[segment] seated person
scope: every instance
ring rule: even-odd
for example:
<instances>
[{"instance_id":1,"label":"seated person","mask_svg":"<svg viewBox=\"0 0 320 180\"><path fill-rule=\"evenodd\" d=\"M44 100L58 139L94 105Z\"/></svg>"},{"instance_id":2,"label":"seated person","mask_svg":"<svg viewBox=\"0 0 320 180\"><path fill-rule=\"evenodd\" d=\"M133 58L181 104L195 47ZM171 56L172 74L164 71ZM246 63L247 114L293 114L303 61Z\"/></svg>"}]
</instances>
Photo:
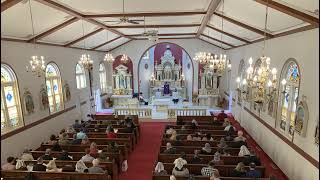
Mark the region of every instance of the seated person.
<instances>
[{"instance_id":1,"label":"seated person","mask_svg":"<svg viewBox=\"0 0 320 180\"><path fill-rule=\"evenodd\" d=\"M213 121L213 125L216 126L222 126L223 124L223 122L219 121L218 121L217 117L214 116Z\"/></svg>"},{"instance_id":2,"label":"seated person","mask_svg":"<svg viewBox=\"0 0 320 180\"><path fill-rule=\"evenodd\" d=\"M79 139L84 139L82 138L86 137L86 133L85 135L84 130L82 127L79 132L76 134L76 138Z\"/></svg>"},{"instance_id":3,"label":"seated person","mask_svg":"<svg viewBox=\"0 0 320 180\"><path fill-rule=\"evenodd\" d=\"M212 154L212 150L210 144L209 143L205 143L205 146L201 149L200 154L203 154L208 155Z\"/></svg>"},{"instance_id":4,"label":"seated person","mask_svg":"<svg viewBox=\"0 0 320 180\"><path fill-rule=\"evenodd\" d=\"M144 93L140 92L139 97L139 102L145 103L144 104L144 105L148 105L148 103L143 96L143 94Z\"/></svg>"},{"instance_id":5,"label":"seated person","mask_svg":"<svg viewBox=\"0 0 320 180\"><path fill-rule=\"evenodd\" d=\"M59 140L61 138L64 133L66 133L66 131L67 130L63 129L59 132L58 138L59 136Z\"/></svg>"},{"instance_id":6,"label":"seated person","mask_svg":"<svg viewBox=\"0 0 320 180\"><path fill-rule=\"evenodd\" d=\"M74 122L73 127L74 129L78 128L82 128L82 126L79 121L80 120L75 120L75 124Z\"/></svg>"},{"instance_id":7,"label":"seated person","mask_svg":"<svg viewBox=\"0 0 320 180\"><path fill-rule=\"evenodd\" d=\"M13 157L9 156L7 159L7 163L3 165L2 165L1 169L5 171L9 171L16 170L15 161L16 159Z\"/></svg>"},{"instance_id":8,"label":"seated person","mask_svg":"<svg viewBox=\"0 0 320 180\"><path fill-rule=\"evenodd\" d=\"M222 153L221 154L221 150L218 150L214 155L214 157L212 161L214 164L215 165L223 165L224 163L222 159L220 158Z\"/></svg>"},{"instance_id":9,"label":"seated person","mask_svg":"<svg viewBox=\"0 0 320 180\"><path fill-rule=\"evenodd\" d=\"M177 136L177 132L175 131L174 130L169 139L172 140L174 140L175 141Z\"/></svg>"},{"instance_id":10,"label":"seated person","mask_svg":"<svg viewBox=\"0 0 320 180\"><path fill-rule=\"evenodd\" d=\"M225 149L222 150L222 155L225 156L231 156L231 153L230 155L229 150Z\"/></svg>"},{"instance_id":11,"label":"seated person","mask_svg":"<svg viewBox=\"0 0 320 180\"><path fill-rule=\"evenodd\" d=\"M98 151L97 144L94 142L92 142L90 146L90 155L93 157L97 157L98 155Z\"/></svg>"},{"instance_id":12,"label":"seated person","mask_svg":"<svg viewBox=\"0 0 320 180\"><path fill-rule=\"evenodd\" d=\"M221 180L220 177L221 177L219 172L218 169L214 169L212 176L211 175L210 180Z\"/></svg>"},{"instance_id":13,"label":"seated person","mask_svg":"<svg viewBox=\"0 0 320 180\"><path fill-rule=\"evenodd\" d=\"M174 132L176 131L172 128L174 127L168 126L166 127L169 129L166 130L166 134L170 135Z\"/></svg>"},{"instance_id":14,"label":"seated person","mask_svg":"<svg viewBox=\"0 0 320 180\"><path fill-rule=\"evenodd\" d=\"M32 154L29 149L25 149L23 152L22 156L20 158L21 160L26 161L31 161L35 159L33 157Z\"/></svg>"},{"instance_id":15,"label":"seated person","mask_svg":"<svg viewBox=\"0 0 320 180\"><path fill-rule=\"evenodd\" d=\"M195 150L194 153L194 155L190 162L190 164L201 164L202 162L202 160L199 156L200 150Z\"/></svg>"},{"instance_id":16,"label":"seated person","mask_svg":"<svg viewBox=\"0 0 320 180\"><path fill-rule=\"evenodd\" d=\"M66 133L67 133L70 134L68 133L72 134L76 133L76 132L72 125L70 125L67 130Z\"/></svg>"},{"instance_id":17,"label":"seated person","mask_svg":"<svg viewBox=\"0 0 320 180\"><path fill-rule=\"evenodd\" d=\"M37 164L34 165L32 171L46 171L47 167L44 165L43 164L43 158L41 157L40 156L37 160Z\"/></svg>"},{"instance_id":18,"label":"seated person","mask_svg":"<svg viewBox=\"0 0 320 180\"><path fill-rule=\"evenodd\" d=\"M108 174L107 170L103 170L100 166L99 168L99 163L100 163L98 159L94 159L92 162L92 164L93 166L89 168L88 169L88 173L103 173Z\"/></svg>"},{"instance_id":19,"label":"seated person","mask_svg":"<svg viewBox=\"0 0 320 180\"><path fill-rule=\"evenodd\" d=\"M243 156L251 155L250 154L250 152L247 147L243 145L243 146L240 147L240 152L239 150L238 156L244 157Z\"/></svg>"},{"instance_id":20,"label":"seated person","mask_svg":"<svg viewBox=\"0 0 320 180\"><path fill-rule=\"evenodd\" d=\"M241 141L245 142L246 140L246 139L243 135L243 131L239 130L237 134L239 135L235 138L234 139L235 142Z\"/></svg>"},{"instance_id":21,"label":"seated person","mask_svg":"<svg viewBox=\"0 0 320 180\"><path fill-rule=\"evenodd\" d=\"M80 159L81 161L86 162L92 162L95 158L90 155L90 149L88 148L86 148L85 151L86 154Z\"/></svg>"},{"instance_id":22,"label":"seated person","mask_svg":"<svg viewBox=\"0 0 320 180\"><path fill-rule=\"evenodd\" d=\"M181 158L177 158L174 162L173 164L175 165L172 171L172 175L177 176L189 176L189 170L184 166L188 163L183 159Z\"/></svg>"},{"instance_id":23,"label":"seated person","mask_svg":"<svg viewBox=\"0 0 320 180\"><path fill-rule=\"evenodd\" d=\"M68 134L66 133L64 133L59 136L62 136L58 138L60 138L58 142L59 145L69 145L70 143L70 141L68 139Z\"/></svg>"},{"instance_id":24,"label":"seated person","mask_svg":"<svg viewBox=\"0 0 320 180\"><path fill-rule=\"evenodd\" d=\"M246 177L246 173L245 166L243 162L239 162L236 167L231 173L231 176L234 177Z\"/></svg>"},{"instance_id":25,"label":"seated person","mask_svg":"<svg viewBox=\"0 0 320 180\"><path fill-rule=\"evenodd\" d=\"M221 122L224 122L224 119L228 117L227 114L224 113L224 110L222 110L221 113L220 112L217 116L217 120Z\"/></svg>"},{"instance_id":26,"label":"seated person","mask_svg":"<svg viewBox=\"0 0 320 180\"><path fill-rule=\"evenodd\" d=\"M192 140L195 141L201 141L201 138L200 133L195 133L195 135L194 135Z\"/></svg>"},{"instance_id":27,"label":"seated person","mask_svg":"<svg viewBox=\"0 0 320 180\"><path fill-rule=\"evenodd\" d=\"M207 133L206 136L205 135L202 139L202 141L213 141L213 139L210 133Z\"/></svg>"},{"instance_id":28,"label":"seated person","mask_svg":"<svg viewBox=\"0 0 320 180\"><path fill-rule=\"evenodd\" d=\"M90 145L91 143L88 137L86 135L81 141L81 145Z\"/></svg>"},{"instance_id":29,"label":"seated person","mask_svg":"<svg viewBox=\"0 0 320 180\"><path fill-rule=\"evenodd\" d=\"M176 149L173 147L172 147L171 143L168 142L166 145L166 150L162 153L169 154L175 154L176 153Z\"/></svg>"},{"instance_id":30,"label":"seated person","mask_svg":"<svg viewBox=\"0 0 320 180\"><path fill-rule=\"evenodd\" d=\"M111 162L108 156L108 152L107 148L103 148L101 154L100 152L98 158L100 162Z\"/></svg>"},{"instance_id":31,"label":"seated person","mask_svg":"<svg viewBox=\"0 0 320 180\"><path fill-rule=\"evenodd\" d=\"M94 127L94 132L100 132L100 128L99 124L96 124Z\"/></svg>"},{"instance_id":32,"label":"seated person","mask_svg":"<svg viewBox=\"0 0 320 180\"><path fill-rule=\"evenodd\" d=\"M183 146L183 142L182 144L181 140L182 139L181 136L176 136L176 140L173 142L173 146Z\"/></svg>"},{"instance_id":33,"label":"seated person","mask_svg":"<svg viewBox=\"0 0 320 180\"><path fill-rule=\"evenodd\" d=\"M133 132L135 127L134 128L133 123L129 122L126 122L126 128L123 128L125 129L121 132L126 133L132 133Z\"/></svg>"},{"instance_id":34,"label":"seated person","mask_svg":"<svg viewBox=\"0 0 320 180\"><path fill-rule=\"evenodd\" d=\"M82 140L83 139L77 139L76 135L77 137L77 134L75 134L73 135L73 139L71 143L71 144L76 145L77 144L81 144Z\"/></svg>"},{"instance_id":35,"label":"seated person","mask_svg":"<svg viewBox=\"0 0 320 180\"><path fill-rule=\"evenodd\" d=\"M154 174L155 173L157 175L167 175L167 172L164 168L164 166L162 162L158 162L155 168Z\"/></svg>"},{"instance_id":36,"label":"seated person","mask_svg":"<svg viewBox=\"0 0 320 180\"><path fill-rule=\"evenodd\" d=\"M185 160L186 162L187 160L187 156L185 152L181 152L179 157Z\"/></svg>"},{"instance_id":37,"label":"seated person","mask_svg":"<svg viewBox=\"0 0 320 180\"><path fill-rule=\"evenodd\" d=\"M47 144L52 145L56 142L57 142L56 136L53 134L50 136L49 142L48 140Z\"/></svg>"},{"instance_id":38,"label":"seated person","mask_svg":"<svg viewBox=\"0 0 320 180\"><path fill-rule=\"evenodd\" d=\"M68 152L65 150L63 150L61 154L57 159L58 160L72 161L72 160L71 156L70 158Z\"/></svg>"},{"instance_id":39,"label":"seated person","mask_svg":"<svg viewBox=\"0 0 320 180\"><path fill-rule=\"evenodd\" d=\"M113 141L109 143L107 147L107 152L112 153L118 153L119 151L119 149L117 145L114 141Z\"/></svg>"},{"instance_id":40,"label":"seated person","mask_svg":"<svg viewBox=\"0 0 320 180\"><path fill-rule=\"evenodd\" d=\"M248 155L244 155L244 157L243 161L244 165L248 166L250 163L255 163L256 166L260 166L261 164L260 160L255 154L254 150L252 149L249 150L250 154Z\"/></svg>"},{"instance_id":41,"label":"seated person","mask_svg":"<svg viewBox=\"0 0 320 180\"><path fill-rule=\"evenodd\" d=\"M227 146L226 142L224 138L221 138L219 144L216 146L223 149L228 147L228 144Z\"/></svg>"},{"instance_id":42,"label":"seated person","mask_svg":"<svg viewBox=\"0 0 320 180\"><path fill-rule=\"evenodd\" d=\"M201 174L202 176L211 177L213 174L214 170L217 170L214 168L214 164L211 160L208 164L208 166L202 168L201 170Z\"/></svg>"},{"instance_id":43,"label":"seated person","mask_svg":"<svg viewBox=\"0 0 320 180\"><path fill-rule=\"evenodd\" d=\"M115 133L113 128L111 126L110 128L107 132L107 138L114 138L112 139L117 138L117 134Z\"/></svg>"},{"instance_id":44,"label":"seated person","mask_svg":"<svg viewBox=\"0 0 320 180\"><path fill-rule=\"evenodd\" d=\"M52 145L51 150L54 151L58 151L58 152L62 151L62 149L58 143L59 142L56 142Z\"/></svg>"},{"instance_id":45,"label":"seated person","mask_svg":"<svg viewBox=\"0 0 320 180\"><path fill-rule=\"evenodd\" d=\"M255 169L256 167L255 163L250 163L249 166L249 171L247 171L246 176L246 177L253 178L261 178L261 172Z\"/></svg>"},{"instance_id":46,"label":"seated person","mask_svg":"<svg viewBox=\"0 0 320 180\"><path fill-rule=\"evenodd\" d=\"M187 135L187 139L185 140L189 141L192 141L193 139L192 135L188 134L190 135Z\"/></svg>"},{"instance_id":47,"label":"seated person","mask_svg":"<svg viewBox=\"0 0 320 180\"><path fill-rule=\"evenodd\" d=\"M51 155L51 149L47 149L46 148L45 153L42 157L42 160L53 160L53 157Z\"/></svg>"}]
</instances>

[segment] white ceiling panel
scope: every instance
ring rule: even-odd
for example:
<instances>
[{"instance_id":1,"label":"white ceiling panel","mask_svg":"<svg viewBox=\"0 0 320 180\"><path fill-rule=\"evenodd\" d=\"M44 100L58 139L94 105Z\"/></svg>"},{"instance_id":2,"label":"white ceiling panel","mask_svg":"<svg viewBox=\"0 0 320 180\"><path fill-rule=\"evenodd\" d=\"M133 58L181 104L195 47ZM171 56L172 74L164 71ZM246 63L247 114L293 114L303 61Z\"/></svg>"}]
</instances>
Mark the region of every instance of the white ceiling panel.
<instances>
[{"instance_id":1,"label":"white ceiling panel","mask_svg":"<svg viewBox=\"0 0 320 180\"><path fill-rule=\"evenodd\" d=\"M211 43L217 46L218 47L220 47L220 45L221 47L226 48L225 49L231 48L231 47L224 44L223 43L222 46L221 46L221 44L221 43L217 41L211 39L203 36L200 36L200 39L202 39Z\"/></svg>"},{"instance_id":2,"label":"white ceiling panel","mask_svg":"<svg viewBox=\"0 0 320 180\"><path fill-rule=\"evenodd\" d=\"M126 38L119 38L121 39L116 39L118 40L114 41L113 42L99 48L96 50L101 50L106 51L122 44L130 40Z\"/></svg>"},{"instance_id":3,"label":"white ceiling panel","mask_svg":"<svg viewBox=\"0 0 320 180\"><path fill-rule=\"evenodd\" d=\"M83 47L84 41L85 41L86 48L92 48L101 44L117 37L119 36L111 32L104 30L103 30L81 41L71 46L79 47Z\"/></svg>"},{"instance_id":4,"label":"white ceiling panel","mask_svg":"<svg viewBox=\"0 0 320 180\"><path fill-rule=\"evenodd\" d=\"M197 10L202 11L206 10L211 0L163 0L159 1L149 0L125 0L125 12L157 12L180 11L193 11ZM74 9L83 13L91 14L95 14L100 13L100 14L107 13L122 13L122 0L90 0L90 3L88 3L88 0L55 0Z\"/></svg>"},{"instance_id":5,"label":"white ceiling panel","mask_svg":"<svg viewBox=\"0 0 320 180\"><path fill-rule=\"evenodd\" d=\"M188 16L176 16L158 17L145 17L145 24L148 25L152 25L171 24L199 24L201 23L204 16L205 15L192 15ZM119 18L97 18L96 20L100 21L106 24L107 25L117 25L116 22L104 22L107 21L119 21ZM142 17L131 17L128 19L132 20L144 20L144 18ZM122 24L118 24L121 25L133 25L129 23L124 23ZM140 21L142 22L138 22L142 25L144 24L143 21Z\"/></svg>"},{"instance_id":6,"label":"white ceiling panel","mask_svg":"<svg viewBox=\"0 0 320 180\"><path fill-rule=\"evenodd\" d=\"M223 22L223 31L227 32L231 34L233 34L239 37L249 40L251 40L263 37L262 35L256 33L241 27L241 26L236 25L225 20ZM222 18L218 17L220 16L213 15L210 20L209 24L212 26L216 27L218 29L222 29L222 25L221 22Z\"/></svg>"},{"instance_id":7,"label":"white ceiling panel","mask_svg":"<svg viewBox=\"0 0 320 180\"><path fill-rule=\"evenodd\" d=\"M266 9L266 6L257 2L250 0L243 0L239 1L231 0L225 0L224 11L225 15L239 21L249 25L260 29L264 29ZM294 26L298 26L305 22L293 17L271 8L268 8L268 24L267 29L274 33ZM222 6L220 4L219 11L222 11Z\"/></svg>"},{"instance_id":8,"label":"white ceiling panel","mask_svg":"<svg viewBox=\"0 0 320 180\"><path fill-rule=\"evenodd\" d=\"M198 27L178 27L176 28L146 28L146 31L151 30L158 30L158 33L162 34L173 33L196 33L198 29ZM127 35L134 34L141 34L145 31L144 30L143 28L120 28L115 30L122 32L124 34L129 34Z\"/></svg>"},{"instance_id":9,"label":"white ceiling panel","mask_svg":"<svg viewBox=\"0 0 320 180\"><path fill-rule=\"evenodd\" d=\"M19 3L14 6L1 13L1 36L8 36L26 38L32 38L32 26L29 9L29 3ZM38 34L47 30L61 23L70 18L67 14L52 8L48 6L43 5L34 1L31 1L31 5L33 17L35 34Z\"/></svg>"},{"instance_id":10,"label":"white ceiling panel","mask_svg":"<svg viewBox=\"0 0 320 180\"><path fill-rule=\"evenodd\" d=\"M51 42L62 43L64 44L70 42L83 36L82 25L82 20L75 22L57 31L50 35L43 38L42 40ZM98 27L92 24L85 21L83 22L84 32L91 32L97 29L98 29Z\"/></svg>"},{"instance_id":11,"label":"white ceiling panel","mask_svg":"<svg viewBox=\"0 0 320 180\"><path fill-rule=\"evenodd\" d=\"M236 46L241 45L246 43L239 40L233 38L225 35L223 33L222 35L222 41L223 41ZM221 33L216 31L209 28L205 28L204 32L202 33L205 34L216 39L221 40Z\"/></svg>"},{"instance_id":12,"label":"white ceiling panel","mask_svg":"<svg viewBox=\"0 0 320 180\"><path fill-rule=\"evenodd\" d=\"M319 10L319 0L276 0L279 2L287 6L293 7L298 10L300 10L306 12L312 13L316 10Z\"/></svg>"}]
</instances>

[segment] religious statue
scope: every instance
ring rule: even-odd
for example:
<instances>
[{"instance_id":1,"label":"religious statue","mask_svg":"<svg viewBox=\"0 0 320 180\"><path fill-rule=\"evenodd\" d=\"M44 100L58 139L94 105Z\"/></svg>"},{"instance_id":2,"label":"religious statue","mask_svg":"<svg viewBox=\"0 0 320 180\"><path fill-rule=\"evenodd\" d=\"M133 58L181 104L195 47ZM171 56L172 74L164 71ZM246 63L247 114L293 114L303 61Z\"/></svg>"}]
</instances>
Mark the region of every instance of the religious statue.
<instances>
[{"instance_id":1,"label":"religious statue","mask_svg":"<svg viewBox=\"0 0 320 180\"><path fill-rule=\"evenodd\" d=\"M34 113L34 104L32 96L30 92L26 87L25 90L25 91L23 96L26 113L28 115Z\"/></svg>"},{"instance_id":2,"label":"religious statue","mask_svg":"<svg viewBox=\"0 0 320 180\"><path fill-rule=\"evenodd\" d=\"M41 106L40 109L45 110L49 108L49 104L47 91L44 85L42 83L40 91L40 99L41 103L40 101Z\"/></svg>"},{"instance_id":3,"label":"religious statue","mask_svg":"<svg viewBox=\"0 0 320 180\"><path fill-rule=\"evenodd\" d=\"M112 77L113 75L113 90L114 94L119 95L131 95L132 93L132 88L131 86L133 78L131 73L128 68L128 67L121 64L122 65L117 66L114 71Z\"/></svg>"},{"instance_id":4,"label":"religious statue","mask_svg":"<svg viewBox=\"0 0 320 180\"><path fill-rule=\"evenodd\" d=\"M170 94L170 90L169 85L166 81L165 83L164 86L164 95L166 95Z\"/></svg>"},{"instance_id":5,"label":"religious statue","mask_svg":"<svg viewBox=\"0 0 320 180\"><path fill-rule=\"evenodd\" d=\"M63 87L64 91L64 98L66 102L71 100L71 94L69 85L66 81Z\"/></svg>"},{"instance_id":6,"label":"religious statue","mask_svg":"<svg viewBox=\"0 0 320 180\"><path fill-rule=\"evenodd\" d=\"M302 136L306 136L307 126L308 121L309 117L308 107L306 102L305 100L305 96L302 96L302 98L303 100L299 102L299 103L296 110L295 119L294 129L298 134Z\"/></svg>"}]
</instances>

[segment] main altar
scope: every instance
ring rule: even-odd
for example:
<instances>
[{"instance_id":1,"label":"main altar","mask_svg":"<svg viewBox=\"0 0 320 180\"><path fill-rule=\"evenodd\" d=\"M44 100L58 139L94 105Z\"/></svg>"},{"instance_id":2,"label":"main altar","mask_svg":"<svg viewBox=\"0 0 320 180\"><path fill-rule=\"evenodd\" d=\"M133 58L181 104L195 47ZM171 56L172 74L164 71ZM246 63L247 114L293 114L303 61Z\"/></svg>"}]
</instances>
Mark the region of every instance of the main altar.
<instances>
[{"instance_id":1,"label":"main altar","mask_svg":"<svg viewBox=\"0 0 320 180\"><path fill-rule=\"evenodd\" d=\"M180 98L186 99L186 84L184 76L182 73L182 68L180 64L176 63L176 60L172 53L170 49L170 45L167 45L166 49L163 56L160 59L160 63L155 65L155 74L150 78L149 83L149 97L151 97L155 96L156 98L160 96L170 96L170 97L174 94ZM164 89L165 83L169 89L169 94L165 93Z\"/></svg>"}]
</instances>

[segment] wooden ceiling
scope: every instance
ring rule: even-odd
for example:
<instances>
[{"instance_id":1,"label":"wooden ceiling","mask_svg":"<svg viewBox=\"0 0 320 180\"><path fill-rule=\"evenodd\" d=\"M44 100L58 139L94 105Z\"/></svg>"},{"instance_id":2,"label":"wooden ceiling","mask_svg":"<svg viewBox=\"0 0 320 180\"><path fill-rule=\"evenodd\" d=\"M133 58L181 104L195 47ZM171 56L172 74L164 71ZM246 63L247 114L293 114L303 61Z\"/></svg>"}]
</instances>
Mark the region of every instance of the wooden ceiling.
<instances>
[{"instance_id":1,"label":"wooden ceiling","mask_svg":"<svg viewBox=\"0 0 320 180\"><path fill-rule=\"evenodd\" d=\"M88 0L31 0L31 4L36 35L32 35L31 21L29 11L29 0L1 0L1 40L44 44L71 48L84 49L104 52L111 51L133 40L147 39L142 35L145 30L158 30L160 39L192 39L196 38L224 49L231 49L264 40L264 21L267 3L269 7L268 27L266 35L268 39L287 35L319 27L319 16L316 12L319 8L319 0L313 0L228 0L224 0L224 13L222 13L222 0L151 0L141 0L135 1L125 0L125 14L122 13L122 0L90 0L90 4ZM124 15L134 20L141 20L145 18L145 23L135 24L113 24L104 21L116 20ZM82 26L86 32L83 34Z\"/></svg>"}]
</instances>

